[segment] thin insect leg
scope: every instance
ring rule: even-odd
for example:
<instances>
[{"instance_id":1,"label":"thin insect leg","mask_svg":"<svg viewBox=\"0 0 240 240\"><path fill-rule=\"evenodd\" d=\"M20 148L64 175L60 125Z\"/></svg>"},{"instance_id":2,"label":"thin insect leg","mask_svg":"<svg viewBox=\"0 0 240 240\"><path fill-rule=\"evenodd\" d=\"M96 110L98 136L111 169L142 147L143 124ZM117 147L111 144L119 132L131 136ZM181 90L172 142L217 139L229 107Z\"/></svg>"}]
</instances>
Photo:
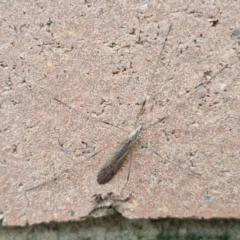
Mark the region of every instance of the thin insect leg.
<instances>
[{"instance_id":1,"label":"thin insect leg","mask_svg":"<svg viewBox=\"0 0 240 240\"><path fill-rule=\"evenodd\" d=\"M71 110L72 110L77 114L80 116L82 115L78 112L78 111L68 104L64 102L56 97L53 97L52 99L68 108ZM93 116L90 117L97 121L103 123L107 125L109 125L119 130L127 132L127 131L123 129L118 127L119 126L116 126L113 124L106 121L103 121L98 119ZM44 90L47 92L49 92L46 89ZM89 121L89 116L88 119Z\"/></svg>"},{"instance_id":2,"label":"thin insect leg","mask_svg":"<svg viewBox=\"0 0 240 240\"><path fill-rule=\"evenodd\" d=\"M129 170L126 182L120 193L121 196L128 183L130 178L130 171L132 163L132 161L130 161Z\"/></svg>"},{"instance_id":3,"label":"thin insect leg","mask_svg":"<svg viewBox=\"0 0 240 240\"><path fill-rule=\"evenodd\" d=\"M136 127L140 117L143 115L145 109L144 108L144 107L146 103L146 97L143 102L139 112L137 116L136 120L134 124L134 127Z\"/></svg>"},{"instance_id":4,"label":"thin insect leg","mask_svg":"<svg viewBox=\"0 0 240 240\"><path fill-rule=\"evenodd\" d=\"M118 150L109 158L101 168L99 172L97 178L97 183L102 184L106 183L111 180L112 177L114 176L125 160L126 157L134 142L136 142L138 137L139 132L143 126L139 125L120 146ZM137 121L144 111L144 107L146 102L146 98L141 107L137 116ZM129 179L130 173L131 163L130 166L127 181L125 185L126 186Z\"/></svg>"},{"instance_id":5,"label":"thin insect leg","mask_svg":"<svg viewBox=\"0 0 240 240\"><path fill-rule=\"evenodd\" d=\"M144 109L147 100L147 96L146 96L143 102L139 112L137 116L136 120L134 124L134 126L135 128L137 124L139 120L139 119L143 114L145 110L145 107ZM161 51L158 57L158 59L156 65L157 65L160 60L160 57L166 45L167 40L170 33L172 27L172 23L171 23L168 29L168 31L165 38L162 46ZM121 192L122 193L126 186L128 182L130 177L130 173L131 169L132 161L130 161L129 170L127 180ZM151 78L153 77L154 73L153 73Z\"/></svg>"},{"instance_id":6,"label":"thin insect leg","mask_svg":"<svg viewBox=\"0 0 240 240\"><path fill-rule=\"evenodd\" d=\"M127 156L129 151L137 140L139 132L143 126L139 125L119 147L117 151L107 160L101 168L98 174L97 178L97 182L100 184L104 184L111 180L118 170L121 167ZM144 100L144 101L137 116L137 120L141 115L144 110L144 108L146 100Z\"/></svg>"},{"instance_id":7,"label":"thin insect leg","mask_svg":"<svg viewBox=\"0 0 240 240\"><path fill-rule=\"evenodd\" d=\"M199 87L204 85L204 84L209 82L222 72L223 70L227 68L228 65L226 65L222 68L208 80L201 83L194 87L194 89L200 88ZM172 111L171 112L167 114L168 115L164 117L160 119L159 119L155 122L149 125L148 127L151 127L159 123L160 122L161 122L167 118L168 118L173 115L174 110ZM196 90L191 93L189 95L185 100L178 105L177 106L176 108L181 105L185 103L189 98L191 96L196 92Z\"/></svg>"},{"instance_id":8,"label":"thin insect leg","mask_svg":"<svg viewBox=\"0 0 240 240\"><path fill-rule=\"evenodd\" d=\"M151 127L165 120L170 117L173 112L172 110L168 115L160 119L159 119L155 122L146 127L147 128ZM171 161L161 156L156 150L152 149L149 148L149 150L153 152L156 155L163 158L164 159L168 162L169 162L179 167L185 171L186 171L186 169ZM210 80L207 81L210 81L223 71L227 66L225 66L217 72L214 76L212 76ZM195 175L197 176L201 176L201 174L194 171L188 169L187 171L189 171ZM144 103L141 109L140 113L138 117L138 119L140 115L141 117L141 112L143 113L142 109L144 108L146 101L144 101ZM183 104L194 92L195 94L195 91L191 93L185 101L180 104ZM130 174L128 174L128 178L126 183L123 189L125 188L127 183L129 179ZM204 84L205 83L202 83L195 87L195 89Z\"/></svg>"},{"instance_id":9,"label":"thin insect leg","mask_svg":"<svg viewBox=\"0 0 240 240\"><path fill-rule=\"evenodd\" d=\"M168 31L164 40L164 42L160 53L158 57L158 59L156 64L157 66L160 60L160 57L164 49L169 35L172 28L172 22L169 27Z\"/></svg>"},{"instance_id":10,"label":"thin insect leg","mask_svg":"<svg viewBox=\"0 0 240 240\"><path fill-rule=\"evenodd\" d=\"M222 71L228 67L228 64L227 64L217 72L209 79L205 81L194 87L195 89L199 88L199 87L204 85L206 83L210 83L212 79L216 78L216 76L220 74Z\"/></svg>"},{"instance_id":11,"label":"thin insect leg","mask_svg":"<svg viewBox=\"0 0 240 240\"><path fill-rule=\"evenodd\" d=\"M141 115L143 115L145 109L144 108L144 107L146 103L146 97L144 101L145 102L143 102L139 112L137 116L137 118L135 122L135 126L136 126ZM124 190L130 178L131 167L132 165L132 161L130 161L128 173L127 179L125 184L121 191L121 195Z\"/></svg>"},{"instance_id":12,"label":"thin insect leg","mask_svg":"<svg viewBox=\"0 0 240 240\"><path fill-rule=\"evenodd\" d=\"M223 67L217 72L209 79L195 86L194 89L196 89L196 90L189 94L189 96L180 104L178 106L183 104L188 98L194 94L199 87L203 86L203 85L208 83L218 75L225 69L229 66L227 64ZM171 23L168 30L167 34L164 41L163 46L159 55L158 58L156 65L157 66L160 61L160 57L163 52L164 49L169 35L172 28L172 23ZM173 109L168 115L163 118L157 120L157 121L147 127L151 127L157 124L163 120L164 120L172 115L171 114L175 111ZM156 93L155 95L150 98L153 99L157 96L161 93ZM151 79L153 79L155 73L154 72L151 76Z\"/></svg>"},{"instance_id":13,"label":"thin insect leg","mask_svg":"<svg viewBox=\"0 0 240 240\"><path fill-rule=\"evenodd\" d=\"M28 193L32 191L42 187L45 186L51 182L56 181L57 179L57 177L54 177L54 178L48 181L46 181L30 188L25 190L24 193L24 195L27 201L27 206L29 206L29 201L27 195Z\"/></svg>"},{"instance_id":14,"label":"thin insect leg","mask_svg":"<svg viewBox=\"0 0 240 240\"><path fill-rule=\"evenodd\" d=\"M121 131L123 131L127 132L127 131L123 129L118 127L119 126L116 126L113 124L106 121L102 121L92 116L90 117L92 118L97 121L98 121L107 125L109 125ZM63 105L67 107L72 110L79 115L80 115L78 111L69 105L55 97L52 99Z\"/></svg>"},{"instance_id":15,"label":"thin insect leg","mask_svg":"<svg viewBox=\"0 0 240 240\"><path fill-rule=\"evenodd\" d=\"M71 170L72 169L78 164L79 164L78 162L74 164L70 167L71 168L62 171L53 178L47 181L41 183L25 190L24 195L25 193L25 197L27 200L29 206L29 199L28 201L27 195L28 193L45 186L51 183L52 182L56 181L65 173L69 173ZM94 157L102 151L98 151L100 152L95 153L91 156L88 158L90 159Z\"/></svg>"},{"instance_id":16,"label":"thin insect leg","mask_svg":"<svg viewBox=\"0 0 240 240\"><path fill-rule=\"evenodd\" d=\"M148 149L156 155L162 158L168 162L169 162L180 168L184 171L188 171L189 173L189 171L195 175L199 177L200 175L201 177L201 174L191 170L187 169L186 169L175 163L163 157L161 157L163 156L159 154L156 150L149 148Z\"/></svg>"},{"instance_id":17,"label":"thin insect leg","mask_svg":"<svg viewBox=\"0 0 240 240\"><path fill-rule=\"evenodd\" d=\"M62 104L72 110L78 114L80 113L69 105L58 99L59 98L54 97L53 100L57 101L58 103Z\"/></svg>"},{"instance_id":18,"label":"thin insect leg","mask_svg":"<svg viewBox=\"0 0 240 240\"><path fill-rule=\"evenodd\" d=\"M155 67L157 70L158 66L159 62L160 62L160 58L164 50L169 36L172 29L172 22L169 26L168 30L164 39L164 41L161 48L160 52L157 57L157 61L155 63ZM154 75L156 74L155 70L151 75L149 79L149 80L154 79ZM151 95L151 98L155 98L155 97L160 94L158 92L156 95L155 93L152 97Z\"/></svg>"},{"instance_id":19,"label":"thin insect leg","mask_svg":"<svg viewBox=\"0 0 240 240\"><path fill-rule=\"evenodd\" d=\"M65 172L69 171L73 168L74 168L77 163L70 168L61 172L56 176L52 179L48 181L46 181L37 185L26 190L25 191L25 195L28 202L29 202L27 197L27 193L28 193L39 188L44 186L55 180L55 181ZM77 111L69 105L55 97L52 99L59 103L72 110L79 115L78 111ZM120 128L115 126L112 124L105 121L100 121L103 123L107 125L110 125L120 130L124 130ZM101 152L101 151L98 152L93 154L90 158L92 158ZM138 131L140 130L141 126L139 126L136 130L138 135ZM112 174L113 176L115 173L115 169ZM98 119L95 120L99 121ZM118 166L118 165L119 164L115 165Z\"/></svg>"},{"instance_id":20,"label":"thin insect leg","mask_svg":"<svg viewBox=\"0 0 240 240\"><path fill-rule=\"evenodd\" d=\"M105 125L109 125L121 131L125 131L126 133L130 133L125 130L121 128L119 128L119 127L114 125L114 124L104 121L100 121L102 123L107 124ZM93 119L96 119L98 122L99 120L95 118Z\"/></svg>"},{"instance_id":21,"label":"thin insect leg","mask_svg":"<svg viewBox=\"0 0 240 240\"><path fill-rule=\"evenodd\" d=\"M197 176L201 176L201 174L191 170L187 169L186 169L171 161L161 156L156 150L150 148L148 149L154 153L154 154L179 167L183 170L192 172L193 174ZM226 65L223 67L217 72L208 80L201 83L194 87L194 89L196 89L205 84L209 82L213 79L215 78L221 73L229 66L227 65ZM163 121L167 118L168 118L173 115L174 117L173 111L174 113L174 110L169 113L163 118L159 119L155 122L146 127L147 128L151 127ZM181 103L177 106L184 104L185 100L186 102L188 98L196 92L195 90L194 92L190 93L190 95Z\"/></svg>"},{"instance_id":22,"label":"thin insect leg","mask_svg":"<svg viewBox=\"0 0 240 240\"><path fill-rule=\"evenodd\" d=\"M182 167L174 162L173 162L159 154L156 150L148 146L147 149L151 151L153 153L159 157L172 164L180 168L185 171L190 172L196 176L199 177L201 176L201 174L197 172L193 171L189 169L186 169ZM122 193L128 182L130 177L130 171L129 171L126 183L124 186L124 187L121 192ZM130 160L130 169L131 167L132 162Z\"/></svg>"},{"instance_id":23,"label":"thin insect leg","mask_svg":"<svg viewBox=\"0 0 240 240\"><path fill-rule=\"evenodd\" d=\"M172 27L172 23L171 23L168 29L168 31L164 40L163 47L162 45L161 51L158 57L158 59L156 65L157 66L160 60L160 57L164 49L169 35ZM145 97L144 101L138 115L134 124L134 126L135 128L137 124L141 115L143 115L144 111L144 107L146 103L147 97ZM151 77L152 78L154 74L154 72ZM153 98L157 95L155 95L151 98Z\"/></svg>"},{"instance_id":24,"label":"thin insect leg","mask_svg":"<svg viewBox=\"0 0 240 240\"><path fill-rule=\"evenodd\" d=\"M27 193L42 187L54 181L58 181L57 180L60 176L61 175L69 170L65 170L61 172L56 176L52 179L48 181L43 182L37 185L25 190L25 194L27 195Z\"/></svg>"},{"instance_id":25,"label":"thin insect leg","mask_svg":"<svg viewBox=\"0 0 240 240\"><path fill-rule=\"evenodd\" d=\"M24 191L24 195L27 201L28 207L29 205L29 201L27 196L28 194L29 193L35 190L45 186L50 183L57 180L61 175L67 172L71 169L74 168L75 165L79 163L74 163L73 166L66 170L61 171L61 172L51 179L47 181L45 181L41 183L29 188ZM60 100L56 97L54 97L51 99L63 105L69 109L74 111L73 112L80 116L79 112L75 109L69 105ZM94 153L90 158L98 154L99 153ZM50 95L49 91L45 89L44 90ZM62 151L62 146L61 149Z\"/></svg>"}]
</instances>

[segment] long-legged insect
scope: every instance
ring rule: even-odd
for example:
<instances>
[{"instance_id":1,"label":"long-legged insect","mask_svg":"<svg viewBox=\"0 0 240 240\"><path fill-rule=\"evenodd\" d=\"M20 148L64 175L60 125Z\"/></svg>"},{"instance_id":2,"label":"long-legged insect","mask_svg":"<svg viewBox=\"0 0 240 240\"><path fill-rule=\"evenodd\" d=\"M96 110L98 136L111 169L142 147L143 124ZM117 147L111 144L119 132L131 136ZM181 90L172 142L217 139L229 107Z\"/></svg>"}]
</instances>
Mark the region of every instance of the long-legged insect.
<instances>
[{"instance_id":1,"label":"long-legged insect","mask_svg":"<svg viewBox=\"0 0 240 240\"><path fill-rule=\"evenodd\" d=\"M139 125L129 136L118 148L118 150L113 154L111 156L101 168L97 176L97 181L99 184L103 184L109 181L119 169L122 165L125 159L131 148L137 140L139 133L141 129L141 125ZM25 191L25 194L37 188L46 184L47 184L47 182L43 182L45 183L40 184ZM160 56L163 50L169 33L172 25L170 25L169 29L161 50L160 54ZM225 66L217 73L211 78L213 78L227 67ZM57 101L69 107L69 106L64 103L56 98L53 98ZM203 84L204 84L204 82L199 85L195 87L196 89ZM167 117L171 115L172 113L173 112L169 112ZM159 154L155 151L153 151L155 154L159 156ZM194 93L193 91L188 97L188 99L190 95ZM63 174L61 172L59 175ZM58 177L54 178L55 179Z\"/></svg>"},{"instance_id":2,"label":"long-legged insect","mask_svg":"<svg viewBox=\"0 0 240 240\"><path fill-rule=\"evenodd\" d=\"M112 154L102 166L99 171L97 176L97 180L98 184L104 184L111 180L123 164L129 152L138 139L139 133L142 128L142 125L138 125L135 130L131 132L127 138L118 146L116 151ZM146 99L145 99L139 112L137 118L135 122L135 126L144 110L144 108L146 101ZM159 119L148 127L153 126L167 118L169 116L166 116L160 119ZM162 157L158 152L153 149L148 149L150 150L155 154L160 157ZM189 171L191 172L195 175L202 175L198 173L193 171ZM168 160L164 158L165 160L174 164L177 164ZM110 123L104 122L105 124L109 124ZM129 174L128 176L127 183L129 179ZM127 182L124 187L125 188Z\"/></svg>"},{"instance_id":3,"label":"long-legged insect","mask_svg":"<svg viewBox=\"0 0 240 240\"><path fill-rule=\"evenodd\" d=\"M139 132L143 126L139 125L133 132L131 132L129 136L122 142L114 153L107 160L103 165L99 171L97 177L97 182L100 184L104 184L111 180L112 178L116 173L122 165L131 148L137 140L138 138ZM167 38L171 30L172 24L170 24L167 34L164 41L163 48L162 46L160 56L164 48ZM136 122L137 122L143 110L144 104L145 106L146 99L145 99L142 106L137 118Z\"/></svg>"}]
</instances>

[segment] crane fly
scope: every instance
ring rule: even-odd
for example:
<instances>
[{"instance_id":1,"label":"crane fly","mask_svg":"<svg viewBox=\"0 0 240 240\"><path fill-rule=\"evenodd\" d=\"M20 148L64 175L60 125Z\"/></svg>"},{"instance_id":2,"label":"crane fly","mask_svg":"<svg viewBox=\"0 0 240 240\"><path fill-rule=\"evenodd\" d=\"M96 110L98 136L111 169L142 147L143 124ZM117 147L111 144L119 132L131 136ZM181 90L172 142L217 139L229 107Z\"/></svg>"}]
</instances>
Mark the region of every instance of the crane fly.
<instances>
[{"instance_id":1,"label":"crane fly","mask_svg":"<svg viewBox=\"0 0 240 240\"><path fill-rule=\"evenodd\" d=\"M109 182L121 167L130 151L138 139L139 134L143 127L143 125L137 124L139 118L143 112L143 109L146 102L146 98L143 103L140 111L136 119L137 119L134 125L135 126L135 130L131 132L127 138L118 146L115 152L111 155L109 157L99 170L97 174L97 183L101 185ZM200 86L214 78L226 68L228 67L226 65L219 70L215 75L206 81L201 83L200 85L195 86L196 91L192 92L185 100L186 101L191 95L195 93ZM170 24L168 31L164 40L162 48L159 56L161 55L165 46L167 39L172 27L172 24ZM60 100L54 97L53 99L59 103L64 105L70 109L77 113L73 108ZM45 182L26 190L25 194L39 187L48 184ZM153 153L160 157L160 155L156 150L150 149ZM170 111L164 119L170 116L173 111ZM150 125L150 126L154 125L163 119L159 119L158 121ZM91 156L91 158L98 154L97 152ZM166 160L176 165L178 165L172 161ZM195 174L199 175L201 174L195 173L197 172L189 171ZM154 100L154 96L150 98ZM107 122L101 121L105 124ZM159 60L158 60L156 65L158 64ZM153 72L152 76L155 74ZM60 173L58 176L62 174ZM54 178L57 179L58 177Z\"/></svg>"}]
</instances>

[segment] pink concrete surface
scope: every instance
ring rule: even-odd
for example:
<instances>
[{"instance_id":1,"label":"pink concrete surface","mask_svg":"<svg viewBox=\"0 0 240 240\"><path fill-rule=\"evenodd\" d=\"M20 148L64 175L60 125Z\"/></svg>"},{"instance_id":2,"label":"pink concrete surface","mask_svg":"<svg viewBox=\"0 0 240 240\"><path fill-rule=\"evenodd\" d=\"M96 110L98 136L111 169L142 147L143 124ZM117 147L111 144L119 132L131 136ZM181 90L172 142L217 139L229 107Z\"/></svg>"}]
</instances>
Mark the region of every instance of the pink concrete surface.
<instances>
[{"instance_id":1,"label":"pink concrete surface","mask_svg":"<svg viewBox=\"0 0 240 240\"><path fill-rule=\"evenodd\" d=\"M0 152L0 212L3 225L23 225L54 221L58 222L65 221L83 220L88 216L98 217L109 214L113 208L128 218L163 218L167 217L182 218L240 218L240 155L239 151L240 139L239 131L240 125L240 27L239 23L240 7L238 1L205 3L200 1L192 1L188 4L181 1L44 1L1 1L0 6L0 79ZM128 155L124 164L111 181L103 185L98 185L96 180L99 169L117 147L139 123L143 125L138 141ZM143 113L138 117L142 104L146 100Z\"/></svg>"}]
</instances>

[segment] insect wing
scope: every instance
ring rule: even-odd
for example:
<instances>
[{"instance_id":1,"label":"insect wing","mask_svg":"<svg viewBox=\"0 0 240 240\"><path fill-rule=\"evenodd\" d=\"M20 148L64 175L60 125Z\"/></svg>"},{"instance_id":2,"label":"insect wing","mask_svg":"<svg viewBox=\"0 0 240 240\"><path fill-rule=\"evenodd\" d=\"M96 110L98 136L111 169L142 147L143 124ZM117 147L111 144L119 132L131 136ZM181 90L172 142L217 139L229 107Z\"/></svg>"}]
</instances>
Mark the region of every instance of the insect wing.
<instances>
[{"instance_id":1,"label":"insect wing","mask_svg":"<svg viewBox=\"0 0 240 240\"><path fill-rule=\"evenodd\" d=\"M122 165L130 149L132 143L133 142L128 139L126 139L120 146L118 151L115 152L106 162L101 168L97 176L97 180L98 184L103 184L109 181L116 173Z\"/></svg>"}]
</instances>

